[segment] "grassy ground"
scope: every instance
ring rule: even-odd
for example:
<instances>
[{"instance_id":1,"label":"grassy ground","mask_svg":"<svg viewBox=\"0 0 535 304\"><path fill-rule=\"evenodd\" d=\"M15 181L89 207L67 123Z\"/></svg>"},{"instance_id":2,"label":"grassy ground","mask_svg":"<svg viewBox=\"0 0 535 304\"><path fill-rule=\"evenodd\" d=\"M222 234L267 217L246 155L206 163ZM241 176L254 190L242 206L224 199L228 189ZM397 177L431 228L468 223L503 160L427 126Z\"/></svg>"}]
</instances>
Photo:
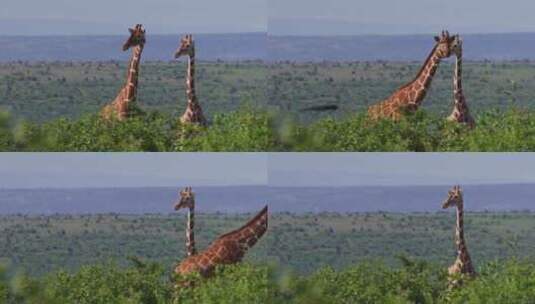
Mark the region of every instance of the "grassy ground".
<instances>
[{"instance_id":1,"label":"grassy ground","mask_svg":"<svg viewBox=\"0 0 535 304\"><path fill-rule=\"evenodd\" d=\"M269 103L273 106L296 114L300 121L312 122L325 117L345 117L349 113L366 110L368 106L385 99L398 88L414 78L421 64L420 62L367 62L327 63L277 64L269 66ZM532 107L535 96L535 64L531 62L463 62L463 85L465 94L473 113L477 114L490 109L504 109L513 106ZM441 65L434 79L430 90L423 104L424 110L444 116L452 110L452 81L453 65L451 61L444 61ZM301 109L322 104L336 104L340 110L320 113L298 111Z\"/></svg>"},{"instance_id":2,"label":"grassy ground","mask_svg":"<svg viewBox=\"0 0 535 304\"><path fill-rule=\"evenodd\" d=\"M312 122L325 117L344 117L388 97L395 89L414 78L422 62L392 62L298 63L284 62L269 64L258 61L233 62L200 62L197 66L197 85L199 98L208 115L235 110L245 102L261 108L275 108L296 115L300 121ZM12 62L0 64L0 106L12 113L16 118L39 122L61 117L73 118L97 112L102 105L113 99L124 82L126 62L36 63ZM508 108L512 105L532 107L535 99L535 63L527 61L510 61L506 62L464 62L463 76L465 92L468 101L476 114L491 109ZM147 111L156 110L177 115L183 111L185 105L184 78L186 66L184 62L145 62L141 67L138 100L141 107ZM452 92L452 61L448 60L442 63L423 106L427 110L442 116L451 110ZM335 104L341 108L333 112L317 113L299 111L306 106Z\"/></svg>"},{"instance_id":3,"label":"grassy ground","mask_svg":"<svg viewBox=\"0 0 535 304\"><path fill-rule=\"evenodd\" d=\"M30 217L26 216L3 216L0 222L0 233L9 237L0 239L0 246L3 264L12 264L8 269L0 267L0 303L270 303L531 303L535 293L535 265L533 261L535 218L534 213L466 213L466 236L478 273L476 280L464 279L462 287L450 290L447 281L446 268L454 259L453 235L454 213L411 214L372 213L368 214L275 214L271 216L269 233L250 251L243 265L220 268L214 278L205 281L197 277L182 278L171 275L171 265L183 255L183 217L174 215L147 215L143 216L113 215ZM246 219L246 215L198 214L197 243L201 249L218 234L238 226ZM185 279L194 283L195 288L174 288L174 282ZM15 275L10 269L19 266Z\"/></svg>"},{"instance_id":4,"label":"grassy ground","mask_svg":"<svg viewBox=\"0 0 535 304\"><path fill-rule=\"evenodd\" d=\"M451 66L446 62L437 75L421 111L399 122L382 121L372 124L364 115L366 107L386 97L401 84L411 79L419 67L419 63L370 62L301 64L283 63L266 65L261 62L227 63L223 62L201 63L198 69L198 84L200 99L211 121L210 128L200 130L184 129L176 122L183 109L183 81L184 63L147 62L143 66L138 106L145 114L122 124L107 124L99 120L96 114L102 105L114 97L122 82L124 63L92 63L0 63L0 107L8 109L10 114L0 113L0 151L535 151L535 124L532 101L535 97L535 64L528 62L466 62L464 82L466 94L477 122L476 131L470 131L445 122L444 117L451 109ZM301 110L307 107L328 104L339 106L338 110L318 112Z\"/></svg>"},{"instance_id":5,"label":"grassy ground","mask_svg":"<svg viewBox=\"0 0 535 304\"><path fill-rule=\"evenodd\" d=\"M47 63L14 63L0 64L0 106L9 111L18 119L23 119L35 122L42 122L57 118L74 118L98 112L103 105L113 100L125 82L126 62L89 62L71 63L67 62ZM210 119L214 113L236 110L245 103L255 106L262 106L266 104L266 78L265 67L259 62L224 63L212 62L197 63L197 89L200 101ZM155 110L176 115L183 113L185 106L185 74L186 64L182 62L146 62L141 65L138 95L138 102L145 111Z\"/></svg>"},{"instance_id":6,"label":"grassy ground","mask_svg":"<svg viewBox=\"0 0 535 304\"><path fill-rule=\"evenodd\" d=\"M445 266L454 260L454 213L424 214L399 214L381 213L359 214L324 214L307 215L271 214L269 231L248 255L246 260L252 262L269 262L286 269L292 269L300 273L310 273L326 265L339 269L365 260L380 259L390 265L397 265L397 256L401 254ZM6 262L35 274L43 274L63 267L73 270L84 264L91 264L110 260L124 264L126 256L137 256L150 261L158 261L168 269L184 256L184 237L185 217L178 215L129 216L125 215L58 216L45 217L11 216L1 217L0 231L5 238L0 239L0 258ZM475 263L479 266L498 258L530 258L535 248L535 213L468 213L466 221L466 236ZM196 220L197 242L199 248L204 248L218 235L240 226L247 219L246 215L232 215L200 214Z\"/></svg>"}]
</instances>

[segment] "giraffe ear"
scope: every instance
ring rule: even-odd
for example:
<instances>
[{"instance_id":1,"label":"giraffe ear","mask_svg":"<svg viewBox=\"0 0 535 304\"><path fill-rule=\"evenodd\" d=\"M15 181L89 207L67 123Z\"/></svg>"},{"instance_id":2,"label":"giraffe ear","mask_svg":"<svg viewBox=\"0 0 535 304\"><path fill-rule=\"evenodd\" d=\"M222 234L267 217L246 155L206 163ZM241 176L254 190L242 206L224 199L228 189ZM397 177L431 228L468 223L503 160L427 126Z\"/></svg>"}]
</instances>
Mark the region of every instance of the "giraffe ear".
<instances>
[{"instance_id":1,"label":"giraffe ear","mask_svg":"<svg viewBox=\"0 0 535 304\"><path fill-rule=\"evenodd\" d=\"M131 28L127 29L129 30L130 34L133 34L135 30Z\"/></svg>"},{"instance_id":2,"label":"giraffe ear","mask_svg":"<svg viewBox=\"0 0 535 304\"><path fill-rule=\"evenodd\" d=\"M438 42L440 41L440 38L438 36L434 36L435 41Z\"/></svg>"}]
</instances>

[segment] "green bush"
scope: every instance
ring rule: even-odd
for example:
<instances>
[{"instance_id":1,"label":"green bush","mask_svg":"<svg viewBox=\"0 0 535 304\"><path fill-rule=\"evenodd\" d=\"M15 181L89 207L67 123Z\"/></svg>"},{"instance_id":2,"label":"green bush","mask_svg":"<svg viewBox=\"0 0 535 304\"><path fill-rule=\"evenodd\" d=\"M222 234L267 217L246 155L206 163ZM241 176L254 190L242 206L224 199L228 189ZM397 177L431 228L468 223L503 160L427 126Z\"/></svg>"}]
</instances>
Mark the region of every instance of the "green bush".
<instances>
[{"instance_id":1,"label":"green bush","mask_svg":"<svg viewBox=\"0 0 535 304\"><path fill-rule=\"evenodd\" d=\"M209 151L263 151L272 149L271 131L268 126L268 114L251 109L243 109L239 111L216 115L212 124L208 127L188 126L181 125L177 119L155 112L144 115L137 115L125 121L104 121L97 115L89 115L73 121L68 119L60 119L48 122L40 125L26 122L21 122L13 129L5 128L0 114L0 150L37 151Z\"/></svg>"},{"instance_id":2,"label":"green bush","mask_svg":"<svg viewBox=\"0 0 535 304\"><path fill-rule=\"evenodd\" d=\"M441 269L422 263L412 263L403 267L395 269L386 266L382 262L372 262L361 263L338 272L330 268L321 269L309 277L284 279L279 285L278 303L285 303L289 301L293 303L434 303L434 300L439 298L446 286L444 273Z\"/></svg>"},{"instance_id":3,"label":"green bush","mask_svg":"<svg viewBox=\"0 0 535 304\"><path fill-rule=\"evenodd\" d=\"M471 280L464 280L462 286L452 289L448 287L446 268L404 258L400 267L391 267L377 261L366 261L336 272L330 267L323 268L308 276L300 276L278 272L267 266L244 264L220 267L212 278L202 279L197 275L180 278L169 276L159 264L139 264L135 267L123 268L113 265L82 266L76 273L57 272L37 279L19 275L9 281L0 268L0 303L95 303L221 303L225 304L260 303L399 303L532 303L535 298L535 264L525 261L496 261L482 266L477 277ZM187 280L190 287L172 283Z\"/></svg>"},{"instance_id":4,"label":"green bush","mask_svg":"<svg viewBox=\"0 0 535 304\"><path fill-rule=\"evenodd\" d=\"M409 115L397 122L388 120L370 121L363 112L343 119L326 118L309 125L298 124L290 119L283 119L264 111L244 108L238 111L216 114L208 127L181 125L177 119L157 112L135 116L123 122L115 121L104 121L97 115L85 116L77 120L60 119L41 124L21 122L15 125L7 113L0 113L0 151L475 151L535 151L535 117L532 111L513 109L504 112L488 111L476 117L477 126L474 130L446 121L441 117L421 111Z\"/></svg>"},{"instance_id":5,"label":"green bush","mask_svg":"<svg viewBox=\"0 0 535 304\"><path fill-rule=\"evenodd\" d=\"M327 118L307 126L292 126L284 128L285 132L279 132L278 142L283 144L284 150L305 151L453 151L535 151L535 118L533 112L514 109L505 112L491 111L486 112L476 117L477 127L473 130L455 123L448 122L442 117L421 111L408 115L397 122L387 120L369 121L364 113L356 114L344 119Z\"/></svg>"},{"instance_id":6,"label":"green bush","mask_svg":"<svg viewBox=\"0 0 535 304\"><path fill-rule=\"evenodd\" d=\"M6 112L0 110L0 151L8 151L13 150L14 139L13 136L11 129L11 124L12 124L10 115Z\"/></svg>"},{"instance_id":7,"label":"green bush","mask_svg":"<svg viewBox=\"0 0 535 304\"><path fill-rule=\"evenodd\" d=\"M499 303L535 303L535 264L523 262L517 262L513 260L501 263L490 263L482 268L481 272L477 279L469 282L462 288L454 290L450 296L452 303L469 303L480 304L484 303L488 304Z\"/></svg>"},{"instance_id":8,"label":"green bush","mask_svg":"<svg viewBox=\"0 0 535 304\"><path fill-rule=\"evenodd\" d=\"M474 303L533 303L535 296L535 263L512 261L494 262L483 266L478 276L472 280L465 280L461 287L450 289L445 268L412 261L398 268L392 268L378 262L364 262L338 272L330 268L325 268L320 270L308 277L296 277L288 276L272 283L276 292L274 303Z\"/></svg>"},{"instance_id":9,"label":"green bush","mask_svg":"<svg viewBox=\"0 0 535 304\"><path fill-rule=\"evenodd\" d=\"M121 268L113 264L90 266L84 266L74 273L69 273L62 271L47 275L42 278L33 278L23 275L15 276L9 283L5 277L0 277L0 303L35 303L46 304L67 303L90 304L139 303L148 304L171 303L267 303L268 292L267 267L244 264L218 268L214 277L207 280L194 275L196 280L193 287L175 287L167 274L159 264L146 264L140 263L135 267Z\"/></svg>"},{"instance_id":10,"label":"green bush","mask_svg":"<svg viewBox=\"0 0 535 304\"><path fill-rule=\"evenodd\" d=\"M247 264L227 266L218 268L212 278L205 280L198 278L193 282L193 288L177 287L173 299L173 303L190 303L194 304L199 303L218 303L225 304L248 303L268 303L269 292L268 289L268 270L267 266L254 266Z\"/></svg>"},{"instance_id":11,"label":"green bush","mask_svg":"<svg viewBox=\"0 0 535 304\"><path fill-rule=\"evenodd\" d=\"M241 111L215 115L212 124L204 130L201 130L197 127L192 126L182 127L181 131L173 144L173 150L180 151L268 151L273 149L273 132L269 125L269 118L268 114L248 109Z\"/></svg>"}]
</instances>

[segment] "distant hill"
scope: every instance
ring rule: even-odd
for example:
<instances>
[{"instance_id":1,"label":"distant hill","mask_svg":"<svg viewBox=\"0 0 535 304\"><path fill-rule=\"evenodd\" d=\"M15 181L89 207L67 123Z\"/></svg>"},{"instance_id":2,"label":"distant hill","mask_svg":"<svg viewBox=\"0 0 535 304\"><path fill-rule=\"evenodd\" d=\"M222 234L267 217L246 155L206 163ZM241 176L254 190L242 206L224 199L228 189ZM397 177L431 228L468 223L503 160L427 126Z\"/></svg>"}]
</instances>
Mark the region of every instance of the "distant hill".
<instances>
[{"instance_id":1,"label":"distant hill","mask_svg":"<svg viewBox=\"0 0 535 304\"><path fill-rule=\"evenodd\" d=\"M377 211L400 212L435 212L441 210L441 205L447 195L450 186L390 186L386 187L374 186L363 186L361 187L338 187L288 188L278 187L270 188L270 206L272 211L311 212L370 212ZM463 186L466 209L472 211L489 211L535 210L535 186L528 184L502 184L500 185L469 185Z\"/></svg>"},{"instance_id":2,"label":"distant hill","mask_svg":"<svg viewBox=\"0 0 535 304\"><path fill-rule=\"evenodd\" d=\"M127 36L115 36L0 36L0 62L13 61L94 61L125 60L129 58L131 52L123 52L121 48ZM267 38L266 33L243 33L241 34L195 34L197 49L197 57L202 60L260 60L266 58ZM178 46L180 34L174 35L147 35L147 42L143 55L144 60L154 60L168 61L173 59L174 52Z\"/></svg>"},{"instance_id":3,"label":"distant hill","mask_svg":"<svg viewBox=\"0 0 535 304\"><path fill-rule=\"evenodd\" d=\"M268 60L315 61L327 60L332 61L368 61L379 60L402 61L423 61L430 51L434 43L433 34L427 35L402 35L382 36L378 35L344 36L269 36L269 51ZM464 42L464 57L469 60L512 60L535 59L535 33L511 33L509 34L472 34L462 35Z\"/></svg>"},{"instance_id":4,"label":"distant hill","mask_svg":"<svg viewBox=\"0 0 535 304\"><path fill-rule=\"evenodd\" d=\"M245 186L241 187L196 187L197 210L201 212L213 212L240 213L253 212L268 203L272 212L293 212L297 213L310 212L371 212L378 211L401 212L435 212L441 210L441 203L445 199L449 186L417 186L381 187L377 186L349 187L278 187ZM165 214L173 212L173 204L177 198L177 188L110 188L108 189L60 189L0 190L0 214L49 214L62 213L75 214L98 213L125 213L130 214L161 213ZM466 208L472 211L482 211L486 210L497 211L528 210L535 211L535 185L519 184L517 185L469 185L464 187Z\"/></svg>"},{"instance_id":5,"label":"distant hill","mask_svg":"<svg viewBox=\"0 0 535 304\"><path fill-rule=\"evenodd\" d=\"M242 33L240 34L197 34L198 58L202 60L223 60L227 61L246 60L263 60L320 61L324 60L337 61L367 61L380 60L403 61L422 61L430 50L434 42L432 34L424 35L393 35L389 36L373 35L343 36L269 36L265 33ZM115 36L0 36L0 62L13 61L92 61L125 60L129 58L129 52L120 51L126 36L117 35ZM535 33L513 33L509 34L474 34L462 35L465 42L465 58L469 60L535 60ZM172 55L178 44L180 34L174 35L149 35L143 58L152 61L156 60L167 61L172 60Z\"/></svg>"},{"instance_id":6,"label":"distant hill","mask_svg":"<svg viewBox=\"0 0 535 304\"><path fill-rule=\"evenodd\" d=\"M101 189L95 188L73 189L58 189L0 190L0 214L53 214L57 213L66 214L111 213L137 214L154 213L172 214L174 205L178 197L178 188L159 188L113 188ZM195 187L197 203L196 210L203 212L218 212L239 213L254 212L261 209L267 202L264 187L242 186L240 187Z\"/></svg>"}]
</instances>

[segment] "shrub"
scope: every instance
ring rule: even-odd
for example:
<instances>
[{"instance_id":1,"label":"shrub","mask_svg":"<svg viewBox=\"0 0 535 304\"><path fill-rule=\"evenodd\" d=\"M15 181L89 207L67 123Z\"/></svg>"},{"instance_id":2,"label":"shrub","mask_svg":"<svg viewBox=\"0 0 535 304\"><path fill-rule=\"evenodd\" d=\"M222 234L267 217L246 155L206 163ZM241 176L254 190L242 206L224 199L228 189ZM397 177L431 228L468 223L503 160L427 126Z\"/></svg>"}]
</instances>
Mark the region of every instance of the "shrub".
<instances>
[{"instance_id":1,"label":"shrub","mask_svg":"<svg viewBox=\"0 0 535 304\"><path fill-rule=\"evenodd\" d=\"M60 119L48 122L41 125L26 122L22 122L15 128L4 127L2 116L0 114L0 150L37 151L180 151L263 151L271 149L271 131L268 126L268 114L251 109L243 109L236 112L216 115L213 122L209 127L187 126L181 125L177 120L165 115L155 112L144 115L137 115L124 121L104 121L97 115L88 115L76 120Z\"/></svg>"}]
</instances>

